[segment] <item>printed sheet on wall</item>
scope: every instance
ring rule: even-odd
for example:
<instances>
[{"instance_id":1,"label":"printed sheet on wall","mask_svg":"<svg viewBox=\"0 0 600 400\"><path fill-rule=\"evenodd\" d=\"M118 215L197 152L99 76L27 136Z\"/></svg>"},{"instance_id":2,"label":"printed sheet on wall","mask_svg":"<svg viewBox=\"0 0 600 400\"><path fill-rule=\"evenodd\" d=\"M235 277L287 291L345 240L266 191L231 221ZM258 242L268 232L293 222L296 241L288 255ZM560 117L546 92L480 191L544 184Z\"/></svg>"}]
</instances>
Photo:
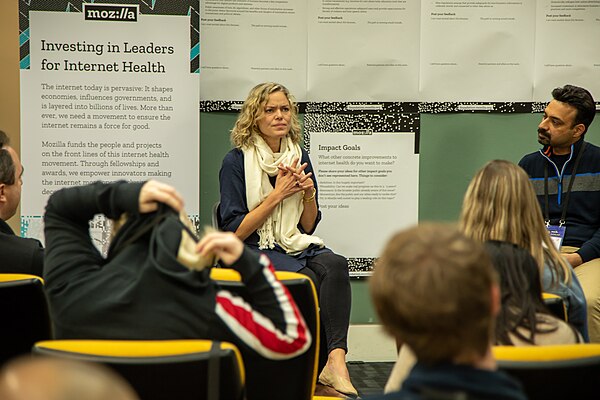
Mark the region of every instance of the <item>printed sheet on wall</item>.
<instances>
[{"instance_id":1,"label":"printed sheet on wall","mask_svg":"<svg viewBox=\"0 0 600 400\"><path fill-rule=\"evenodd\" d=\"M419 117L415 103L308 103L305 118L305 145L309 150L319 189L319 202L322 218L315 233L322 238L327 246L348 258L351 276L369 275L373 267L373 263L392 234L417 223L418 219L419 145Z\"/></svg>"}]
</instances>

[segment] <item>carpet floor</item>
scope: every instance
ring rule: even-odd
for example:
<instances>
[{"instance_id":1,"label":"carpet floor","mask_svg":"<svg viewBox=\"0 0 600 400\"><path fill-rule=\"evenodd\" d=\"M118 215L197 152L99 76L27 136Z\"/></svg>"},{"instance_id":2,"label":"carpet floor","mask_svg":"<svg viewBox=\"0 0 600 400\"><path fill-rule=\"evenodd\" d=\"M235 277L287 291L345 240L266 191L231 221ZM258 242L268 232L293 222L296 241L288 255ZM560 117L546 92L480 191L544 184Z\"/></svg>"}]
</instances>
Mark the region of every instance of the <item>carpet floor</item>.
<instances>
[{"instance_id":1,"label":"carpet floor","mask_svg":"<svg viewBox=\"0 0 600 400\"><path fill-rule=\"evenodd\" d=\"M386 383L394 364L393 362L356 362L348 362L347 364L351 379L361 398L371 395L382 394Z\"/></svg>"}]
</instances>

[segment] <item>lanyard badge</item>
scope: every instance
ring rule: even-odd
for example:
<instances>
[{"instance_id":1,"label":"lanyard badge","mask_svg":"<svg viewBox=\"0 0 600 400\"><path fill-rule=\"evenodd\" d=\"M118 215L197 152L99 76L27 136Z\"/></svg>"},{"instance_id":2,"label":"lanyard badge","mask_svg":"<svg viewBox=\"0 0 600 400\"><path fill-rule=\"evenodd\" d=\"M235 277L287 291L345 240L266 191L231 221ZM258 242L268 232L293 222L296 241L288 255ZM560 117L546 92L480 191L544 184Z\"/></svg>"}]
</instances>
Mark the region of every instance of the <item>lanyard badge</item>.
<instances>
[{"instance_id":1,"label":"lanyard badge","mask_svg":"<svg viewBox=\"0 0 600 400\"><path fill-rule=\"evenodd\" d=\"M549 233L551 239L554 245L559 252L565 236L566 227L563 221L561 221L560 225L550 225L548 221L546 224L546 227Z\"/></svg>"},{"instance_id":2,"label":"lanyard badge","mask_svg":"<svg viewBox=\"0 0 600 400\"><path fill-rule=\"evenodd\" d=\"M573 184L575 180L577 169L583 153L586 146L586 142L583 142L574 163L564 201L562 205L562 210L559 225L550 225L549 209L548 178L548 161L544 166L544 190L545 210L544 208L545 223L551 239L556 248L560 251L565 235L566 228L565 224L566 220L567 209ZM562 177L558 175L558 179L562 179ZM573 145L572 145L572 152L574 147Z\"/></svg>"}]
</instances>

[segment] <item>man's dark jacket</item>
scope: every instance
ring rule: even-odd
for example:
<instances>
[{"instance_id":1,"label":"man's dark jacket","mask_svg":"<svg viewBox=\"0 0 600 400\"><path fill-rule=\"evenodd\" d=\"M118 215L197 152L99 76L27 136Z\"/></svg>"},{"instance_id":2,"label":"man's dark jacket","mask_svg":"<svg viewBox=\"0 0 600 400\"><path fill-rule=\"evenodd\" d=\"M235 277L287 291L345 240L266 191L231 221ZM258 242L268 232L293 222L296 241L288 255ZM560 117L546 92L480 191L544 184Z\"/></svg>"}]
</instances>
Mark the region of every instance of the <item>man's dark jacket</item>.
<instances>
[{"instance_id":1,"label":"man's dark jacket","mask_svg":"<svg viewBox=\"0 0 600 400\"><path fill-rule=\"evenodd\" d=\"M44 250L41 244L38 240L29 238L22 238L15 235L13 231L7 223L0 219L0 273L19 273L36 275L41 277L43 272L43 266Z\"/></svg>"}]
</instances>

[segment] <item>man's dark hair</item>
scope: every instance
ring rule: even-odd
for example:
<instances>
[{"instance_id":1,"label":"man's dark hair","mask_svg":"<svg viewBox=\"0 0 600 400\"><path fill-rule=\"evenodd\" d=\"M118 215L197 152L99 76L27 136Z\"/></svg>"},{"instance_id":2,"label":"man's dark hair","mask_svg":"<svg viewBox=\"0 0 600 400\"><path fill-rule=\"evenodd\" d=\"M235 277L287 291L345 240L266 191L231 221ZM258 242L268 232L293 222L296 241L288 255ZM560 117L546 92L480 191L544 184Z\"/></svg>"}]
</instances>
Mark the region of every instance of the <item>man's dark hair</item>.
<instances>
[{"instance_id":1,"label":"man's dark hair","mask_svg":"<svg viewBox=\"0 0 600 400\"><path fill-rule=\"evenodd\" d=\"M595 116L596 108L594 100L590 92L584 88L571 85L565 85L564 87L555 88L552 92L552 97L556 100L576 108L577 112L573 125L582 124L585 126L584 135L586 133L588 128L591 124Z\"/></svg>"},{"instance_id":2,"label":"man's dark hair","mask_svg":"<svg viewBox=\"0 0 600 400\"><path fill-rule=\"evenodd\" d=\"M3 183L7 185L12 185L15 183L16 167L10 153L4 148L10 144L10 140L6 133L0 130L0 183Z\"/></svg>"}]
</instances>

